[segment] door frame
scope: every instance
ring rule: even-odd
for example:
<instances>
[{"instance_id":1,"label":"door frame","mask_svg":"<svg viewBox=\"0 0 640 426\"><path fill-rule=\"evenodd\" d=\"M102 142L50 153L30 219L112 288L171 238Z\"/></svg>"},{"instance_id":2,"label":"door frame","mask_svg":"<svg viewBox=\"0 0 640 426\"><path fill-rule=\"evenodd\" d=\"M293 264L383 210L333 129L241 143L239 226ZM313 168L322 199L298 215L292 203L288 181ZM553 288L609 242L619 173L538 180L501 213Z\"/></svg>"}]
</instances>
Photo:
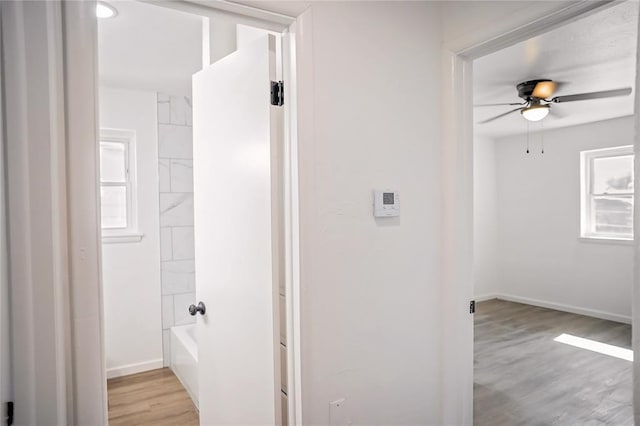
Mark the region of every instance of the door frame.
<instances>
[{"instance_id":1,"label":"door frame","mask_svg":"<svg viewBox=\"0 0 640 426\"><path fill-rule=\"evenodd\" d=\"M206 19L223 19L238 24L243 24L282 33L282 78L285 83L283 156L281 175L283 184L281 209L283 213L281 235L283 244L282 259L275 259L283 266L286 296L287 374L288 425L302 425L302 400L301 337L300 250L298 154L299 127L305 127L309 121L310 102L306 102L304 126L298 126L298 115L299 105L305 105L300 99L308 96L306 88L312 83L310 59L311 53L311 9L309 8L296 17L286 15L222 0L191 0L158 2L154 0L136 0L167 8L200 16ZM282 416L278 394L276 405L277 419ZM210 29L209 24L203 21L204 28ZM277 357L281 352L277 344ZM301 85L303 94L298 92Z\"/></svg>"},{"instance_id":2,"label":"door frame","mask_svg":"<svg viewBox=\"0 0 640 426\"><path fill-rule=\"evenodd\" d=\"M2 404L0 411L2 419L5 415L5 404L13 399L12 393L11 360L10 319L9 285L8 276L8 259L7 228L6 189L5 153L4 149L0 148L0 404ZM0 147L5 147L4 107L3 102L0 102ZM4 84L2 72L0 72L0 99L3 99L3 88ZM0 8L0 46L2 46L2 12ZM4 70L2 55L0 56L0 70Z\"/></svg>"},{"instance_id":3,"label":"door frame","mask_svg":"<svg viewBox=\"0 0 640 426\"><path fill-rule=\"evenodd\" d=\"M444 44L442 51L443 67L443 89L441 102L443 108L442 197L443 237L442 242L443 264L443 323L447 325L447 332L443 333L442 408L443 424L473 425L473 316L468 313L469 301L473 300L473 87L472 79L474 60L559 27L588 15L620 3L615 0L596 1L582 0L568 5L560 3L557 9L534 20L520 21L518 16L499 22L489 31L477 31L465 35L464 39L454 40ZM640 262L634 261L633 349L640 353L640 314ZM634 411L636 422L640 422L640 363L634 362ZM640 256L639 238L635 238L635 260ZM635 209L634 223L640 223L640 209ZM636 136L635 151L640 154L640 144ZM636 112L640 106L640 98L636 91ZM640 173L640 162L635 162L636 173ZM636 118L636 129L640 128L640 118ZM636 198L640 193L640 189L636 188Z\"/></svg>"},{"instance_id":4,"label":"door frame","mask_svg":"<svg viewBox=\"0 0 640 426\"><path fill-rule=\"evenodd\" d=\"M244 24L282 33L282 67L285 84L283 157L281 173L283 177L282 206L283 215L282 228L278 234L283 238L283 259L276 259L284 268L284 274L286 294L287 368L288 425L302 424L301 363L300 292L298 166L298 81L310 82L310 68L303 66L309 61L305 59L312 49L310 43L311 13L310 9L295 17L219 0L195 0L160 2L152 0L137 0L158 6L202 16L203 18L232 20L236 24ZM280 414L279 392L276 401L276 412ZM276 350L279 356L279 344Z\"/></svg>"}]
</instances>

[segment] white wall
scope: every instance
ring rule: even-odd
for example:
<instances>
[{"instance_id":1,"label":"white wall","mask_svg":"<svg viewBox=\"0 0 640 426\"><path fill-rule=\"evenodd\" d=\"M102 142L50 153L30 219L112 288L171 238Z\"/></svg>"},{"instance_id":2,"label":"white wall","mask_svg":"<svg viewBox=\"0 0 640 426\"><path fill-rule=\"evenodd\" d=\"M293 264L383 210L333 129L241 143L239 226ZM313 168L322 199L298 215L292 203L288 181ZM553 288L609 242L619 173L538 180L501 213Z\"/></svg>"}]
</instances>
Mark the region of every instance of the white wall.
<instances>
[{"instance_id":1,"label":"white wall","mask_svg":"<svg viewBox=\"0 0 640 426\"><path fill-rule=\"evenodd\" d=\"M313 86L300 88L304 98L307 88L315 93L313 105L303 104L305 114L313 108L313 134L300 140L302 331L302 394L304 425L329 425L329 402L344 397L343 409L353 424L439 424L440 415L440 242L440 121L439 110L440 48L439 5L425 2L362 3L358 2L321 2L311 5L313 24ZM374 220L372 213L372 190L382 188L400 190L402 200L401 217ZM300 125L309 129L304 115Z\"/></svg>"},{"instance_id":2,"label":"white wall","mask_svg":"<svg viewBox=\"0 0 640 426\"><path fill-rule=\"evenodd\" d=\"M525 136L508 137L495 141L498 225L497 229L498 249L496 256L498 278L495 292L512 299L569 309L622 321L630 321L633 271L633 246L617 243L595 243L580 240L580 151L601 148L633 144L633 116L544 132L545 154L540 153L540 134L531 135L531 154L525 154ZM492 260L479 258L487 265Z\"/></svg>"},{"instance_id":3,"label":"white wall","mask_svg":"<svg viewBox=\"0 0 640 426\"><path fill-rule=\"evenodd\" d=\"M498 279L497 274L497 188L496 171L495 144L492 139L484 137L474 137L473 177L474 181L473 217L474 245L473 249L474 263L473 277L474 281L474 294L478 299L485 295L494 294L497 290Z\"/></svg>"},{"instance_id":4,"label":"white wall","mask_svg":"<svg viewBox=\"0 0 640 426\"><path fill-rule=\"evenodd\" d=\"M162 367L162 336L160 270L157 125L156 110L156 93L148 92L100 88L100 127L136 130L139 231L145 235L140 242L128 243L103 244L103 265L104 322L107 371L109 377Z\"/></svg>"}]
</instances>

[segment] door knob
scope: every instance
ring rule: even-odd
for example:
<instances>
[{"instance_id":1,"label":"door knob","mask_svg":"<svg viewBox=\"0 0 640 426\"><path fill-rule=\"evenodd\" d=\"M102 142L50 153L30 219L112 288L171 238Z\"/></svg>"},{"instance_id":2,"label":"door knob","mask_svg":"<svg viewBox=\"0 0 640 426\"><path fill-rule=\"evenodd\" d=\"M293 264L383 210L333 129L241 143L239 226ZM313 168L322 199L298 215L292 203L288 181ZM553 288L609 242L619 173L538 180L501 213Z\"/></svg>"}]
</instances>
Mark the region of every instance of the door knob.
<instances>
[{"instance_id":1,"label":"door knob","mask_svg":"<svg viewBox=\"0 0 640 426\"><path fill-rule=\"evenodd\" d=\"M198 312L202 315L204 315L206 311L206 308L203 302L199 302L197 306L193 304L190 305L188 309L190 314L190 315L195 316Z\"/></svg>"}]
</instances>

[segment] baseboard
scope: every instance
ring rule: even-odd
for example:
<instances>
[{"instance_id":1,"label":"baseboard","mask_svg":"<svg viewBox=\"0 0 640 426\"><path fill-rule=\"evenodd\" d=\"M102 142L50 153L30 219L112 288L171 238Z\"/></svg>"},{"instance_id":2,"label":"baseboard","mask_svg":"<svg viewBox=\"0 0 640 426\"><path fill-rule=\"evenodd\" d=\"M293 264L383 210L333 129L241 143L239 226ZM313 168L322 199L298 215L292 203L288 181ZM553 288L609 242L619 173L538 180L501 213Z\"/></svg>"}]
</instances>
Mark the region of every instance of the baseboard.
<instances>
[{"instance_id":1,"label":"baseboard","mask_svg":"<svg viewBox=\"0 0 640 426\"><path fill-rule=\"evenodd\" d=\"M498 298L497 294L493 293L488 293L490 294L487 294L475 296L474 300L477 302L480 302L494 299Z\"/></svg>"},{"instance_id":2,"label":"baseboard","mask_svg":"<svg viewBox=\"0 0 640 426\"><path fill-rule=\"evenodd\" d=\"M503 300L536 306L572 313L598 318L622 323L631 324L631 317L602 311L569 305L517 296L501 293L497 293L490 298L495 298ZM481 299L476 298L476 302Z\"/></svg>"},{"instance_id":3,"label":"baseboard","mask_svg":"<svg viewBox=\"0 0 640 426\"><path fill-rule=\"evenodd\" d=\"M132 364L106 369L107 379L109 379L129 375L161 368L163 368L163 358L152 360L139 363Z\"/></svg>"}]
</instances>

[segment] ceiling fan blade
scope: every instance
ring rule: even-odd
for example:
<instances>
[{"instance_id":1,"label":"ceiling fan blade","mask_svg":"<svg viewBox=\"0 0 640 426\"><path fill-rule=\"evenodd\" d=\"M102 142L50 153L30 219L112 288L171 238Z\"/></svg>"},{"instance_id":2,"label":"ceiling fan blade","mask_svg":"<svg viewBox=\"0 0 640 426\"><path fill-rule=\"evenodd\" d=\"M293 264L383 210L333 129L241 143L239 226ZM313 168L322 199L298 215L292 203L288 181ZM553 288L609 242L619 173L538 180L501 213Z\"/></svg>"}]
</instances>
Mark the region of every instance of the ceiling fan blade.
<instances>
[{"instance_id":1,"label":"ceiling fan blade","mask_svg":"<svg viewBox=\"0 0 640 426\"><path fill-rule=\"evenodd\" d=\"M557 119L562 119L566 117L567 117L567 115L565 111L562 111L562 109L553 107L553 109L550 105L549 111L549 115L550 115Z\"/></svg>"},{"instance_id":2,"label":"ceiling fan blade","mask_svg":"<svg viewBox=\"0 0 640 426\"><path fill-rule=\"evenodd\" d=\"M627 88L604 91L585 93L571 95L561 96L557 96L550 101L556 103L578 101L585 100L607 98L612 97L616 97L629 95L633 90L629 87Z\"/></svg>"},{"instance_id":3,"label":"ceiling fan blade","mask_svg":"<svg viewBox=\"0 0 640 426\"><path fill-rule=\"evenodd\" d=\"M510 106L525 105L526 103L527 102L523 102L519 103L503 103L483 104L476 104L472 106L474 107L482 107L501 106Z\"/></svg>"},{"instance_id":4,"label":"ceiling fan blade","mask_svg":"<svg viewBox=\"0 0 640 426\"><path fill-rule=\"evenodd\" d=\"M493 117L479 122L476 124L484 124L495 120L517 111L519 111L523 108L518 108L511 110Z\"/></svg>"},{"instance_id":5,"label":"ceiling fan blade","mask_svg":"<svg viewBox=\"0 0 640 426\"><path fill-rule=\"evenodd\" d=\"M531 96L540 99L548 99L552 97L558 86L556 82L549 80L547 81L542 81L536 84L534 88Z\"/></svg>"}]
</instances>

